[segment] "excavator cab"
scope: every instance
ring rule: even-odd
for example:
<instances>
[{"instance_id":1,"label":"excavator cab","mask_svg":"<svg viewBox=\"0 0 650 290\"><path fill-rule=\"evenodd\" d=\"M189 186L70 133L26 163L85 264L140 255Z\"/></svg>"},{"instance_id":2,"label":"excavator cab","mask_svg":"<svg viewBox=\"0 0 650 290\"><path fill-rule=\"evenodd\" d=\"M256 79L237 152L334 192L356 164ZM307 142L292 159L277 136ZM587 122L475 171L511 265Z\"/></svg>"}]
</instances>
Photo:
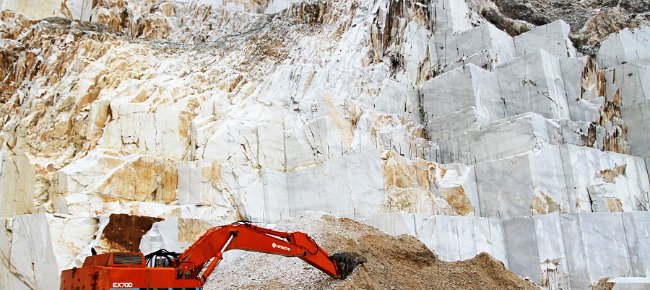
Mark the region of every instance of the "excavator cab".
<instances>
[{"instance_id":1,"label":"excavator cab","mask_svg":"<svg viewBox=\"0 0 650 290\"><path fill-rule=\"evenodd\" d=\"M247 223L235 223L213 228L209 230L184 252L180 254L161 250L146 255L138 252L120 252L99 254L87 257L81 267L66 270L61 273L61 290L75 290L79 289L90 290L143 289L201 289L222 258L224 252L234 249L280 255L288 257L297 257L325 273L337 279L344 279L354 270L356 266L365 262L365 258L358 254L345 252L329 255L312 240L307 234L299 232L287 233L264 228Z\"/></svg>"}]
</instances>

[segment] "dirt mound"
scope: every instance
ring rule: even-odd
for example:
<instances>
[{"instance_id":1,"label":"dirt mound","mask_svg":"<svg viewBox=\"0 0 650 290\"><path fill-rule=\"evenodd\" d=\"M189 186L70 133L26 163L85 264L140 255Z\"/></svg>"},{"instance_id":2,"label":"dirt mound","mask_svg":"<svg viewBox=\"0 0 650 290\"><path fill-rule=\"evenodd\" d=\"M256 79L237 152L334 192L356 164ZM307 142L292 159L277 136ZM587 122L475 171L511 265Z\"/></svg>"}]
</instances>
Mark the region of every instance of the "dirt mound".
<instances>
[{"instance_id":1,"label":"dirt mound","mask_svg":"<svg viewBox=\"0 0 650 290\"><path fill-rule=\"evenodd\" d=\"M234 261L225 269L218 271L206 285L205 289L228 289L232 288L253 289L265 288L280 289L537 289L534 285L508 271L501 262L484 253L469 260L457 262L448 262L442 261L422 243L412 236L390 236L376 229L349 219L311 213L300 217L280 226L280 230L303 231L309 234L325 249L332 253L343 251L353 251L362 254L368 261L361 265L345 280L333 279L298 259L280 257L255 253L248 253Z\"/></svg>"}]
</instances>

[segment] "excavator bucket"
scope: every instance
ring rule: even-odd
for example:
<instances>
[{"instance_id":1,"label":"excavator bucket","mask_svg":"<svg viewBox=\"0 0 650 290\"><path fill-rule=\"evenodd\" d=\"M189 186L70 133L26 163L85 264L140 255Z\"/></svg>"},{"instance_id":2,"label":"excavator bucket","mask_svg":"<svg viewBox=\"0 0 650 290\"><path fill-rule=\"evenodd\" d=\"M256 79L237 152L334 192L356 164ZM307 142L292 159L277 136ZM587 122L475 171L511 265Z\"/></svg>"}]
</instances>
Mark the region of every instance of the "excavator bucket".
<instances>
[{"instance_id":1,"label":"excavator bucket","mask_svg":"<svg viewBox=\"0 0 650 290\"><path fill-rule=\"evenodd\" d=\"M340 252L329 256L329 258L336 266L341 279L345 279L349 274L353 272L357 265L365 263L366 261L365 257L364 257L359 254L355 252Z\"/></svg>"}]
</instances>

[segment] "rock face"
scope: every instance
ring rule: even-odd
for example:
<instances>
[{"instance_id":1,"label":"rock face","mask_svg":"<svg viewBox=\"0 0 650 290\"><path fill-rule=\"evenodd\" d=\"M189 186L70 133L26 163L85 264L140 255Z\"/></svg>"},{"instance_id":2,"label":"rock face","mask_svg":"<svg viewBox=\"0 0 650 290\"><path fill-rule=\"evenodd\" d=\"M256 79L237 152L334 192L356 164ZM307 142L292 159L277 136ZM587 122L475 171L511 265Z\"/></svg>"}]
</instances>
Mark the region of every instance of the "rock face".
<instances>
[{"instance_id":1,"label":"rock face","mask_svg":"<svg viewBox=\"0 0 650 290\"><path fill-rule=\"evenodd\" d=\"M482 252L491 252L498 260L507 261L506 266L512 271L535 281L541 288L564 289L586 289L595 284L602 277L617 277L621 276L648 277L647 254L648 239L644 234L648 221L648 213L639 211L623 213L584 213L535 215L504 220L474 217L431 216L416 214L387 214L364 221L395 235L403 234L414 235L437 253L443 253L440 258L446 260L457 260L468 259Z\"/></svg>"},{"instance_id":2,"label":"rock face","mask_svg":"<svg viewBox=\"0 0 650 290\"><path fill-rule=\"evenodd\" d=\"M592 33L603 33L602 29L608 29L609 33L599 35L604 38L610 33L615 32L629 25L637 25L639 21L647 21L647 13L650 9L650 5L646 1L636 0L623 0L619 1L597 0L587 0L581 1L575 0L553 1L535 0L531 1L513 0L495 0L494 3L498 8L501 13L510 18L522 20L537 25L543 25L559 19L567 21L571 26L575 32L585 33L586 30ZM604 22L598 24L595 22Z\"/></svg>"},{"instance_id":3,"label":"rock face","mask_svg":"<svg viewBox=\"0 0 650 290\"><path fill-rule=\"evenodd\" d=\"M20 12L31 18L37 19L56 16L88 21L92 19L93 7L97 1L89 0L40 0L32 1L10 0L0 0L0 10L11 10Z\"/></svg>"},{"instance_id":4,"label":"rock face","mask_svg":"<svg viewBox=\"0 0 650 290\"><path fill-rule=\"evenodd\" d=\"M562 20L534 13L535 4L515 5L513 1L271 1L42 1L42 8L57 13L42 15L9 0L0 6L20 10L35 18L53 15L68 17L34 20L12 11L2 11L0 49L0 211L5 225L0 246L0 284L6 289L39 289L58 284L58 270L79 265L90 251L185 249L209 227L241 219L274 224L308 211L320 211L364 221L390 233L414 235L446 261L464 260L486 251L517 273L548 289L584 289L612 276L649 276L650 252L644 229L648 227L650 142L648 47L650 28L628 29L607 36L593 56L585 56L571 39L572 27ZM648 11L637 3L622 1L618 9ZM600 41L610 30L599 30L590 41Z\"/></svg>"}]
</instances>

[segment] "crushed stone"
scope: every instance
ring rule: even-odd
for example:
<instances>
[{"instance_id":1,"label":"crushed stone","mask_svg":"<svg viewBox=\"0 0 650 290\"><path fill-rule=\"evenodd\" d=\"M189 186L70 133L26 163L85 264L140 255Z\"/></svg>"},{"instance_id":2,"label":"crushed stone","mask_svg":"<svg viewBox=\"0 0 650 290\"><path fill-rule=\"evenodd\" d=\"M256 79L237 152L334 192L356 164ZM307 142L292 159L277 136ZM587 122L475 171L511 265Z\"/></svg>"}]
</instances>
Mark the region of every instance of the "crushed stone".
<instances>
[{"instance_id":1,"label":"crushed stone","mask_svg":"<svg viewBox=\"0 0 650 290\"><path fill-rule=\"evenodd\" d=\"M301 231L307 233L323 248L330 254L343 251L358 252L367 259L366 263L357 267L353 273L344 280L338 280L330 277L297 258L290 258L258 253L246 253L228 264L227 268L218 270L205 285L205 290L224 289L538 289L536 286L506 269L502 263L484 252L471 259L457 262L440 261L435 254L414 237L405 235L392 236L371 227L347 218L337 218L333 216L319 213L306 213L274 228L285 231Z\"/></svg>"}]
</instances>

